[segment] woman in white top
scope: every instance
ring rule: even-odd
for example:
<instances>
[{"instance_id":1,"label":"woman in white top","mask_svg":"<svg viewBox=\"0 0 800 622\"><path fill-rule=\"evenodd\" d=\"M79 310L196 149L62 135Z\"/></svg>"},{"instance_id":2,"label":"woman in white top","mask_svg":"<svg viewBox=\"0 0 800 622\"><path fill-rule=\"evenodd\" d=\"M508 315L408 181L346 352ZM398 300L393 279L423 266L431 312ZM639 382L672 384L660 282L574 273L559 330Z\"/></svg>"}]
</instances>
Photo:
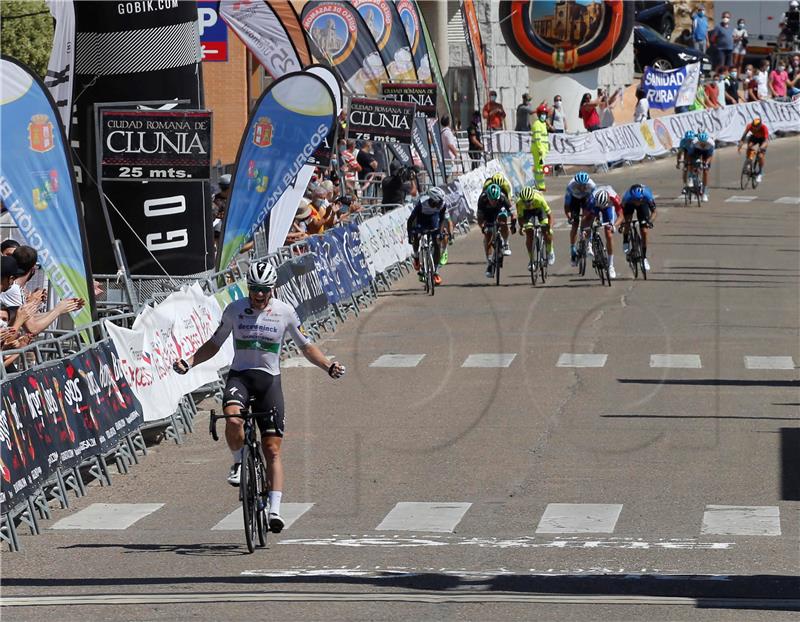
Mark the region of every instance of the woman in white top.
<instances>
[{"instance_id":1,"label":"woman in white top","mask_svg":"<svg viewBox=\"0 0 800 622\"><path fill-rule=\"evenodd\" d=\"M562 98L559 94L554 97L554 102L551 114L550 122L553 133L565 133L567 130L566 120L562 106Z\"/></svg>"},{"instance_id":2,"label":"woman in white top","mask_svg":"<svg viewBox=\"0 0 800 622\"><path fill-rule=\"evenodd\" d=\"M746 52L748 34L745 28L745 19L739 19L737 23L737 28L734 29L732 35L734 46L732 56L733 67L735 67L740 74L742 70L742 65Z\"/></svg>"},{"instance_id":3,"label":"woman in white top","mask_svg":"<svg viewBox=\"0 0 800 622\"><path fill-rule=\"evenodd\" d=\"M645 121L648 117L649 107L649 103L646 92L639 87L636 91L636 95L637 101L634 112L634 122L639 123Z\"/></svg>"}]
</instances>

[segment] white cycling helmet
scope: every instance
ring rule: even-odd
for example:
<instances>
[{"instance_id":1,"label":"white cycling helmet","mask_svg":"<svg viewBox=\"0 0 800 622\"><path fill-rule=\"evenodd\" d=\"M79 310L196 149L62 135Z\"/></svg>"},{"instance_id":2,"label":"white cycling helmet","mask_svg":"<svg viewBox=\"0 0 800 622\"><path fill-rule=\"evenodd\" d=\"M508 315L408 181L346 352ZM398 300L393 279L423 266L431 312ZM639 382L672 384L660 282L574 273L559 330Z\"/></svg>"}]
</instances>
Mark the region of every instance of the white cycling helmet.
<instances>
[{"instance_id":1,"label":"white cycling helmet","mask_svg":"<svg viewBox=\"0 0 800 622\"><path fill-rule=\"evenodd\" d=\"M247 276L247 283L248 287L252 286L274 288L277 281L277 272L273 265L266 262L258 261L251 264Z\"/></svg>"},{"instance_id":2,"label":"white cycling helmet","mask_svg":"<svg viewBox=\"0 0 800 622\"><path fill-rule=\"evenodd\" d=\"M594 197L596 206L600 208L604 208L608 205L609 201L609 194L606 190L602 189L595 193Z\"/></svg>"},{"instance_id":3,"label":"white cycling helmet","mask_svg":"<svg viewBox=\"0 0 800 622\"><path fill-rule=\"evenodd\" d=\"M430 202L436 205L440 205L444 202L445 198L445 192L440 188L435 186L430 188L427 192Z\"/></svg>"}]
</instances>

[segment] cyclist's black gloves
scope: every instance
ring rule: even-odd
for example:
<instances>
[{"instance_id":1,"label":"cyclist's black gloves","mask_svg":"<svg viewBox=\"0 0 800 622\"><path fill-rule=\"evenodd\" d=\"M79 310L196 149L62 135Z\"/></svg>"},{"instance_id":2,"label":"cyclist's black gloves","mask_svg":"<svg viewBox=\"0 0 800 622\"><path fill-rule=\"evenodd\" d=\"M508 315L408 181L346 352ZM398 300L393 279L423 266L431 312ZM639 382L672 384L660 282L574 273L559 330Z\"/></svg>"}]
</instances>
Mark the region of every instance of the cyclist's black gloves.
<instances>
[{"instance_id":1,"label":"cyclist's black gloves","mask_svg":"<svg viewBox=\"0 0 800 622\"><path fill-rule=\"evenodd\" d=\"M177 373L181 375L188 373L190 367L187 361L183 359L179 359L173 363L173 370Z\"/></svg>"},{"instance_id":2,"label":"cyclist's black gloves","mask_svg":"<svg viewBox=\"0 0 800 622\"><path fill-rule=\"evenodd\" d=\"M346 371L346 367L342 365L335 361L333 361L328 369L328 373L330 377L336 379L340 378L345 375Z\"/></svg>"}]
</instances>

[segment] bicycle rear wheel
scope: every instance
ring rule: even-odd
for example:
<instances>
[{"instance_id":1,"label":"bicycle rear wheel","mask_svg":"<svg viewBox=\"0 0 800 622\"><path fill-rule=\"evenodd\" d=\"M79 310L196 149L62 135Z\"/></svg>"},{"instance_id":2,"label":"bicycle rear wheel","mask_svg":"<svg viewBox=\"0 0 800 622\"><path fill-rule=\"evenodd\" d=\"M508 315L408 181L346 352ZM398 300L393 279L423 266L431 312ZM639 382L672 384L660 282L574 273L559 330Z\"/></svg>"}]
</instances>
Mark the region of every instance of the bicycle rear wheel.
<instances>
[{"instance_id":1,"label":"bicycle rear wheel","mask_svg":"<svg viewBox=\"0 0 800 622\"><path fill-rule=\"evenodd\" d=\"M586 260L587 262L586 253L586 242L587 241L583 240L579 243L578 252L579 257L578 262L579 272L580 276L585 276L586 268Z\"/></svg>"},{"instance_id":2,"label":"bicycle rear wheel","mask_svg":"<svg viewBox=\"0 0 800 622\"><path fill-rule=\"evenodd\" d=\"M751 161L747 158L746 158L742 168L740 179L740 187L743 191L747 187L750 177L750 169Z\"/></svg>"},{"instance_id":3,"label":"bicycle rear wheel","mask_svg":"<svg viewBox=\"0 0 800 622\"><path fill-rule=\"evenodd\" d=\"M493 252L494 262L495 282L498 287L500 283L500 273L502 262L502 236L498 233L495 237Z\"/></svg>"},{"instance_id":4,"label":"bicycle rear wheel","mask_svg":"<svg viewBox=\"0 0 800 622\"><path fill-rule=\"evenodd\" d=\"M429 247L426 254L427 258L426 277L428 291L432 297L435 293L435 283L434 276L435 270L433 257L431 248Z\"/></svg>"},{"instance_id":5,"label":"bicycle rear wheel","mask_svg":"<svg viewBox=\"0 0 800 622\"><path fill-rule=\"evenodd\" d=\"M761 172L761 168L759 163L757 159L756 159L753 164L751 176L751 184L753 189L756 189L759 183L757 179Z\"/></svg>"},{"instance_id":6,"label":"bicycle rear wheel","mask_svg":"<svg viewBox=\"0 0 800 622\"><path fill-rule=\"evenodd\" d=\"M254 459L249 447L245 444L243 451L240 475L240 491L242 503L245 536L247 548L250 553L254 552L258 528L257 483Z\"/></svg>"},{"instance_id":7,"label":"bicycle rear wheel","mask_svg":"<svg viewBox=\"0 0 800 622\"><path fill-rule=\"evenodd\" d=\"M639 265L639 259L641 255L641 244L637 226L631 226L630 243L627 260L633 273L635 279L638 279Z\"/></svg>"},{"instance_id":8,"label":"bicycle rear wheel","mask_svg":"<svg viewBox=\"0 0 800 622\"><path fill-rule=\"evenodd\" d=\"M264 457L259 449L259 458L257 462L256 471L258 474L257 480L258 484L257 506L257 522L259 546L262 547L266 546L268 528L267 515L267 511L269 488Z\"/></svg>"},{"instance_id":9,"label":"bicycle rear wheel","mask_svg":"<svg viewBox=\"0 0 800 622\"><path fill-rule=\"evenodd\" d=\"M695 186L695 195L697 203L697 207L702 207L702 197L705 192L705 188L703 187L702 182L698 179Z\"/></svg>"}]
</instances>

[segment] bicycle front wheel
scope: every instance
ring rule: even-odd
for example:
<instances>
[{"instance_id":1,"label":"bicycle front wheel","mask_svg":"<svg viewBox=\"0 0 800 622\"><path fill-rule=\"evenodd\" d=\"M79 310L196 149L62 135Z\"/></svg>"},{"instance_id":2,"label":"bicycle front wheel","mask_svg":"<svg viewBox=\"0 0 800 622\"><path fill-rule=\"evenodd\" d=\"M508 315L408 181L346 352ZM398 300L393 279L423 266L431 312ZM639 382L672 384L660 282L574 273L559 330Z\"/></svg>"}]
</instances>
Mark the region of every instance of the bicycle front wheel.
<instances>
[{"instance_id":1,"label":"bicycle front wheel","mask_svg":"<svg viewBox=\"0 0 800 622\"><path fill-rule=\"evenodd\" d=\"M758 177L761 173L761 169L760 165L757 159L752 168L751 181L752 189L756 189L759 183L758 181Z\"/></svg>"},{"instance_id":2,"label":"bicycle front wheel","mask_svg":"<svg viewBox=\"0 0 800 622\"><path fill-rule=\"evenodd\" d=\"M538 273L540 257L540 241L538 232L534 231L533 245L532 247L531 258L530 275L533 286L536 286L538 277Z\"/></svg>"},{"instance_id":3,"label":"bicycle front wheel","mask_svg":"<svg viewBox=\"0 0 800 622\"><path fill-rule=\"evenodd\" d=\"M543 285L546 281L548 270L547 244L542 233L540 231L539 238L539 263L538 267Z\"/></svg>"},{"instance_id":4,"label":"bicycle front wheel","mask_svg":"<svg viewBox=\"0 0 800 622\"><path fill-rule=\"evenodd\" d=\"M249 447L246 444L243 449L240 477L240 491L242 503L244 527L246 543L249 553L254 552L258 528L258 519L257 515L258 509L256 472L255 467L254 458Z\"/></svg>"},{"instance_id":5,"label":"bicycle front wheel","mask_svg":"<svg viewBox=\"0 0 800 622\"><path fill-rule=\"evenodd\" d=\"M502 262L502 237L498 234L495 239L494 247L493 252L494 260L495 282L498 287L500 283L500 273Z\"/></svg>"},{"instance_id":6,"label":"bicycle front wheel","mask_svg":"<svg viewBox=\"0 0 800 622\"><path fill-rule=\"evenodd\" d=\"M426 276L428 292L432 297L435 293L435 283L434 276L435 270L433 257L431 249L429 247L427 254L427 261Z\"/></svg>"},{"instance_id":7,"label":"bicycle front wheel","mask_svg":"<svg viewBox=\"0 0 800 622\"><path fill-rule=\"evenodd\" d=\"M267 511L269 488L265 462L263 455L260 449L256 466L257 480L257 525L259 546L262 547L266 546L268 528L267 515Z\"/></svg>"},{"instance_id":8,"label":"bicycle front wheel","mask_svg":"<svg viewBox=\"0 0 800 622\"><path fill-rule=\"evenodd\" d=\"M585 241L582 241L579 246L578 254L579 254L578 264L580 276L585 276L587 259L586 256L586 245Z\"/></svg>"},{"instance_id":9,"label":"bicycle front wheel","mask_svg":"<svg viewBox=\"0 0 800 622\"><path fill-rule=\"evenodd\" d=\"M641 254L641 243L637 227L632 226L631 229L629 250L627 259L633 273L635 279L638 279L639 265L639 258Z\"/></svg>"}]
</instances>

